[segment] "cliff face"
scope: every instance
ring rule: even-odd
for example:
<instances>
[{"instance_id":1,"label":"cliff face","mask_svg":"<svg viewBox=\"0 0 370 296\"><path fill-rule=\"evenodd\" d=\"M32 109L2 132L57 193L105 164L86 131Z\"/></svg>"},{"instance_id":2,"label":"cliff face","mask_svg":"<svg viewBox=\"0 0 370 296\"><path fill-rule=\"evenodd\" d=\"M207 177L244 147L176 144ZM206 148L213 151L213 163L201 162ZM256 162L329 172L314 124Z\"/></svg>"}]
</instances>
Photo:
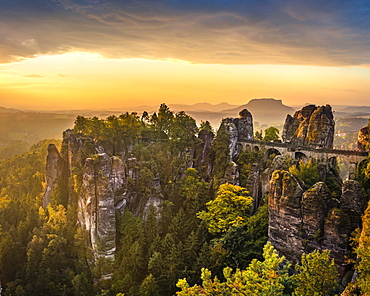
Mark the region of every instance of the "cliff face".
<instances>
[{"instance_id":1,"label":"cliff face","mask_svg":"<svg viewBox=\"0 0 370 296\"><path fill-rule=\"evenodd\" d=\"M116 190L122 187L123 183L124 169L120 159L111 158L107 154L103 153L94 158L88 158L83 169L83 175L81 192L78 196L78 219L79 223L86 231L88 235L88 243L92 250L96 260L102 257L112 260L114 260L116 234L115 195Z\"/></svg>"},{"instance_id":2,"label":"cliff face","mask_svg":"<svg viewBox=\"0 0 370 296\"><path fill-rule=\"evenodd\" d=\"M286 256L288 260L297 260L303 252L305 248L304 241L302 238L302 218L301 201L303 190L296 178L287 172L283 171L275 171L272 176L271 183L270 192L268 201L269 205L269 222L268 235L271 242L274 246L281 254Z\"/></svg>"},{"instance_id":3,"label":"cliff face","mask_svg":"<svg viewBox=\"0 0 370 296\"><path fill-rule=\"evenodd\" d=\"M77 217L79 226L85 231L86 243L93 255L89 263L93 266L101 258L113 262L115 257L118 225L116 220L127 208L135 215L144 219L149 212L151 204L156 209L157 215L161 214L159 205L163 200L161 182L157 171L148 169L152 162L141 159L140 161L135 158L130 147L126 150L116 152L116 156L112 156L111 143L107 143L86 137L81 134L77 134L70 130L64 132L61 152L59 153L54 145L49 146L46 169L46 190L44 196L44 207L50 204L53 191L62 179L67 197L66 201L77 204ZM203 142L197 150L199 154L195 162L200 166L210 165L207 158L213 137L213 132L201 133L200 137ZM181 171L191 166L194 152L186 149L183 156L179 155L178 161L181 168L174 179L181 178ZM159 153L154 149L150 151L143 149L143 154ZM111 273L107 272L102 278L107 279L111 278ZM156 143L144 143L147 148ZM159 162L154 165L161 165Z\"/></svg>"},{"instance_id":4,"label":"cliff face","mask_svg":"<svg viewBox=\"0 0 370 296\"><path fill-rule=\"evenodd\" d=\"M290 143L294 146L309 146L325 148L333 148L334 132L334 127L335 123L333 117L332 109L329 105L317 107L314 105L309 105L296 112L293 117L291 115L287 115L282 134L283 142Z\"/></svg>"},{"instance_id":5,"label":"cliff face","mask_svg":"<svg viewBox=\"0 0 370 296\"><path fill-rule=\"evenodd\" d=\"M366 151L370 149L365 147L370 144L370 130L368 126L365 127L361 128L358 135L358 139L357 146L358 144L358 149L362 151Z\"/></svg>"},{"instance_id":6,"label":"cliff face","mask_svg":"<svg viewBox=\"0 0 370 296\"><path fill-rule=\"evenodd\" d=\"M50 144L48 147L48 153L46 162L47 162L46 166L45 175L46 184L46 188L43 199L43 207L46 208L48 204L49 204L51 200L51 196L54 189L57 184L59 179L61 176L63 169L63 162L58 150L57 149L54 144Z\"/></svg>"},{"instance_id":7,"label":"cliff face","mask_svg":"<svg viewBox=\"0 0 370 296\"><path fill-rule=\"evenodd\" d=\"M109 156L104 150L104 144L82 136L67 130L63 135L62 149L60 154L53 144L49 146L46 169L46 191L44 195L44 206L51 202L51 195L59 179L68 180L69 202L77 201L77 215L79 226L86 231L87 245L91 249L93 256L91 265L101 258L113 261L115 256L117 231L116 216L123 212L127 206L134 214L145 216L151 203L157 208L161 200L160 190L155 190L159 183L154 176L149 185L154 190L145 200L130 183L137 181L140 176L137 168L136 159L132 157ZM103 278L109 278L111 274L104 274Z\"/></svg>"},{"instance_id":8,"label":"cliff face","mask_svg":"<svg viewBox=\"0 0 370 296\"><path fill-rule=\"evenodd\" d=\"M357 181L350 180L343 182L342 189L342 196L338 199L333 198L327 186L322 182L318 182L308 190L304 191L298 179L286 171L275 171L272 176L270 184L269 201L269 238L272 243L282 255L286 256L288 260L298 261L303 252L311 252L315 249L323 250L326 249L330 250L337 264L343 268L346 264L345 257L348 247L351 232L359 226L362 213L366 204L365 200L361 193L361 189Z\"/></svg>"},{"instance_id":9,"label":"cliff face","mask_svg":"<svg viewBox=\"0 0 370 296\"><path fill-rule=\"evenodd\" d=\"M227 131L230 139L230 159L234 159L238 153L238 149L237 144L238 141L247 140L254 140L253 124L253 120L252 115L247 109L243 109L239 114L239 118L226 118L222 120L221 124L225 125Z\"/></svg>"}]
</instances>

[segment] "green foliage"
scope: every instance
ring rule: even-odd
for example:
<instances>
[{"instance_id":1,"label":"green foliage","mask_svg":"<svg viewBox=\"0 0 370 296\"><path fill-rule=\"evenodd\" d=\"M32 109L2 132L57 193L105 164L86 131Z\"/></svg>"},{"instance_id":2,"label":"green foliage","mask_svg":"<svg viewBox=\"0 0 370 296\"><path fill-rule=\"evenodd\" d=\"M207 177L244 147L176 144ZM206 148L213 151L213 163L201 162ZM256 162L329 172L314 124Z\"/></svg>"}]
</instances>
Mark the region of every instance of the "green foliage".
<instances>
[{"instance_id":1,"label":"green foliage","mask_svg":"<svg viewBox=\"0 0 370 296\"><path fill-rule=\"evenodd\" d=\"M263 151L258 150L258 151L254 150L250 151L246 150L243 150L238 157L239 158L235 161L239 166L239 181L241 186L246 186L249 175L250 169L252 164L257 163L261 170L262 169L264 168L263 159Z\"/></svg>"},{"instance_id":2,"label":"green foliage","mask_svg":"<svg viewBox=\"0 0 370 296\"><path fill-rule=\"evenodd\" d=\"M145 278L140 286L140 295L143 296L159 296L158 289L158 287L155 279L152 274L150 274Z\"/></svg>"},{"instance_id":3,"label":"green foliage","mask_svg":"<svg viewBox=\"0 0 370 296\"><path fill-rule=\"evenodd\" d=\"M370 295L370 202L367 208L362 219L362 229L357 241L358 245L355 251L357 255L359 260L357 268L359 275L357 279L356 283L360 289L362 294L361 295Z\"/></svg>"},{"instance_id":4,"label":"green foliage","mask_svg":"<svg viewBox=\"0 0 370 296\"><path fill-rule=\"evenodd\" d=\"M265 134L263 138L263 141L270 142L272 142L279 139L279 130L275 127L272 126L268 128L264 131Z\"/></svg>"},{"instance_id":5,"label":"green foliage","mask_svg":"<svg viewBox=\"0 0 370 296\"><path fill-rule=\"evenodd\" d=\"M233 274L231 268L225 268L223 273L225 281L221 282L216 276L212 281L211 272L207 269L202 269L202 285L196 285L192 287L187 283L186 279L179 280L177 286L182 290L177 292L178 296L199 295L228 295L232 296L236 295L257 296L255 295L265 296L269 295L273 296L284 295L285 286L289 283L288 269L290 265L284 264L284 257L279 257L276 251L269 242L264 247L263 255L264 261L254 259L246 270L241 270L237 269Z\"/></svg>"},{"instance_id":6,"label":"green foliage","mask_svg":"<svg viewBox=\"0 0 370 296\"><path fill-rule=\"evenodd\" d=\"M229 228L247 224L247 219L248 219L252 203L252 198L247 195L248 193L245 188L227 183L220 186L215 199L207 203L207 211L199 212L197 216L207 224L207 227L210 233L226 232Z\"/></svg>"},{"instance_id":7,"label":"green foliage","mask_svg":"<svg viewBox=\"0 0 370 296\"><path fill-rule=\"evenodd\" d=\"M199 129L199 131L202 131L203 130L207 132L212 132L212 133L214 132L212 127L209 121L201 121Z\"/></svg>"},{"instance_id":8,"label":"green foliage","mask_svg":"<svg viewBox=\"0 0 370 296\"><path fill-rule=\"evenodd\" d=\"M297 286L294 292L294 295L299 296L308 296L333 295L333 294L337 287L337 281L339 276L338 271L333 259L330 259L330 252L326 250L321 252L316 250L312 253L308 254L302 254L300 266L297 264L295 268L299 273L293 277L296 282Z\"/></svg>"},{"instance_id":9,"label":"green foliage","mask_svg":"<svg viewBox=\"0 0 370 296\"><path fill-rule=\"evenodd\" d=\"M255 137L254 135L255 140L257 140L262 141L263 139L263 135L262 130L260 131L256 131L255 133Z\"/></svg>"},{"instance_id":10,"label":"green foliage","mask_svg":"<svg viewBox=\"0 0 370 296\"><path fill-rule=\"evenodd\" d=\"M318 167L314 160L310 160L306 163L301 160L298 165L291 166L288 171L295 176L299 178L309 187L313 186L316 182L320 181L320 173Z\"/></svg>"},{"instance_id":11,"label":"green foliage","mask_svg":"<svg viewBox=\"0 0 370 296\"><path fill-rule=\"evenodd\" d=\"M365 192L367 196L370 196L370 159L368 156L368 158L364 160L358 165L356 173L356 180L358 180Z\"/></svg>"},{"instance_id":12,"label":"green foliage","mask_svg":"<svg viewBox=\"0 0 370 296\"><path fill-rule=\"evenodd\" d=\"M262 250L268 239L268 208L267 204L263 204L253 216L249 217L244 226L235 227L231 228L221 237L220 242L222 243L222 247L226 250L227 254L225 261L227 266L238 268L246 268L253 259L262 260Z\"/></svg>"}]
</instances>

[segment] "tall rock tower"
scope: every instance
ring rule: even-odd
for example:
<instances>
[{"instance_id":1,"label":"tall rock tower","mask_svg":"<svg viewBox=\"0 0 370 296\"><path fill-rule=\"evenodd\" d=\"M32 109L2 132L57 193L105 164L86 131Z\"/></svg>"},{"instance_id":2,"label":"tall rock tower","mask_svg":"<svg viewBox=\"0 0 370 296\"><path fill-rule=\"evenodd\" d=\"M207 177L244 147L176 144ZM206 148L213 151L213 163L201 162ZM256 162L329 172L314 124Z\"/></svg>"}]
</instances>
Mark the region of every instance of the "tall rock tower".
<instances>
[{"instance_id":1,"label":"tall rock tower","mask_svg":"<svg viewBox=\"0 0 370 296\"><path fill-rule=\"evenodd\" d=\"M251 113L247 109L243 109L243 110L239 112L239 118L233 118L229 117L222 120L221 124L225 125L227 131L230 139L230 158L233 159L237 155L237 151L236 147L237 141L250 140L254 140L253 122L253 118Z\"/></svg>"},{"instance_id":2,"label":"tall rock tower","mask_svg":"<svg viewBox=\"0 0 370 296\"><path fill-rule=\"evenodd\" d=\"M285 143L290 143L294 146L309 146L333 149L334 131L334 124L335 126L331 105L322 106L318 107L314 105L307 105L295 113L293 117L291 115L287 115L282 134L282 138Z\"/></svg>"}]
</instances>

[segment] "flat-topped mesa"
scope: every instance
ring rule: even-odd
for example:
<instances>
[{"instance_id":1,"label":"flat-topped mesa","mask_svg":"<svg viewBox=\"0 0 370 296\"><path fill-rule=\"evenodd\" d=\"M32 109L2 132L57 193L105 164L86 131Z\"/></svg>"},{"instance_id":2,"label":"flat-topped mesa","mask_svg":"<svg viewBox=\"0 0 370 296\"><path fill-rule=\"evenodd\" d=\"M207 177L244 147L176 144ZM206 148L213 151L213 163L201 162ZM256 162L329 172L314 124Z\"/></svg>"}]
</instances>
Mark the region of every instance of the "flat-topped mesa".
<instances>
[{"instance_id":1,"label":"flat-topped mesa","mask_svg":"<svg viewBox=\"0 0 370 296\"><path fill-rule=\"evenodd\" d=\"M293 117L288 114L284 125L282 136L283 142L290 143L293 147L302 146L309 146L333 149L334 131L334 126L335 124L332 109L330 105L323 106L307 105L300 110L295 112Z\"/></svg>"},{"instance_id":2,"label":"flat-topped mesa","mask_svg":"<svg viewBox=\"0 0 370 296\"><path fill-rule=\"evenodd\" d=\"M251 113L247 109L243 109L243 110L239 112L239 118L233 118L229 117L223 119L221 123L225 126L229 136L230 140L230 156L232 160L237 153L236 149L236 145L237 141L250 140L254 140L253 122L253 118Z\"/></svg>"}]
</instances>

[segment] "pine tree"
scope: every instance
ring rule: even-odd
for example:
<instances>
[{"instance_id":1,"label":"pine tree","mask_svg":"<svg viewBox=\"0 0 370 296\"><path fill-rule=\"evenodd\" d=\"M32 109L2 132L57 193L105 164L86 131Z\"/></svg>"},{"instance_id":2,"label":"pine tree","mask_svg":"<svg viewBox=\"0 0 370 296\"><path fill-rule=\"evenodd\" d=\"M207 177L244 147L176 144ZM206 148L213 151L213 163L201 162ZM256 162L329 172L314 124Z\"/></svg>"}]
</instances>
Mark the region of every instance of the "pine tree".
<instances>
[{"instance_id":1,"label":"pine tree","mask_svg":"<svg viewBox=\"0 0 370 296\"><path fill-rule=\"evenodd\" d=\"M296 264L296 269L299 273L293 277L298 285L295 291L295 295L298 296L332 295L337 286L337 281L339 276L338 271L333 259L330 259L330 252L326 250L321 252L316 250L312 253L306 254L302 254L301 261L301 265Z\"/></svg>"}]
</instances>

